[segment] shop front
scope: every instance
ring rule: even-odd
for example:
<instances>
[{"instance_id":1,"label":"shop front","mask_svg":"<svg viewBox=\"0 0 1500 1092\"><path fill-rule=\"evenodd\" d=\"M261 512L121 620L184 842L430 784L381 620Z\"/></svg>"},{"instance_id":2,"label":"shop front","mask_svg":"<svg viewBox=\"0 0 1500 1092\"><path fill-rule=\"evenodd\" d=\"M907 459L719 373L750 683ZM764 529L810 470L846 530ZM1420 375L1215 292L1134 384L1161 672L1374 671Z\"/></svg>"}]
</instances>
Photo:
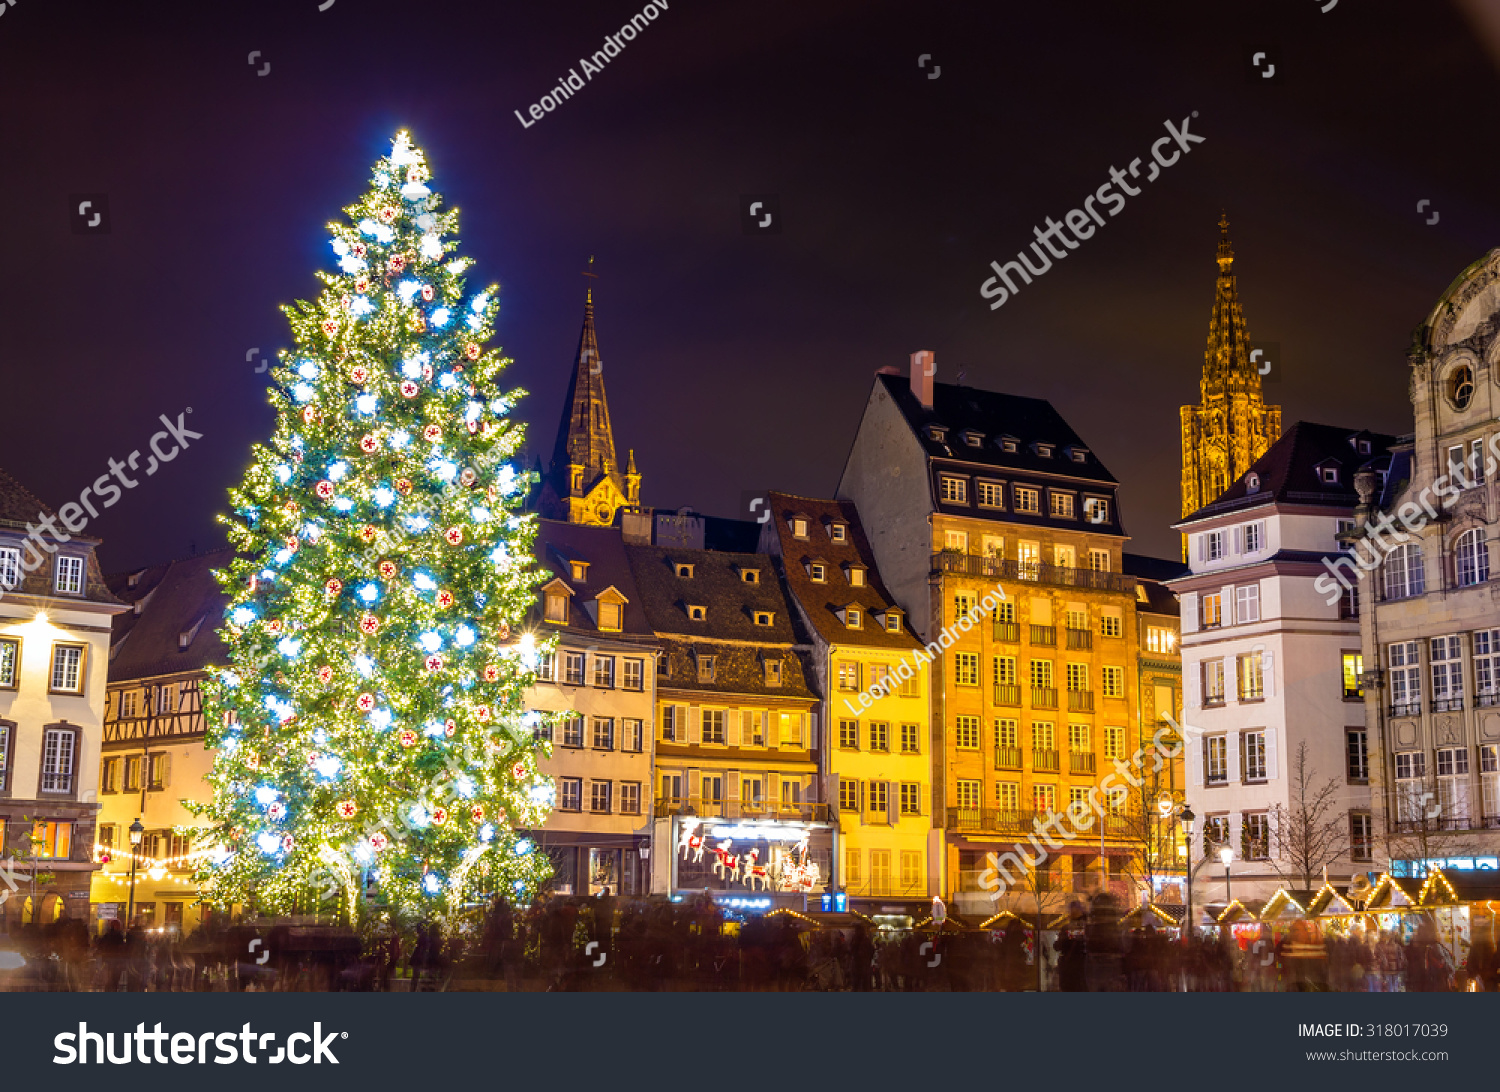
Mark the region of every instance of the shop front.
<instances>
[{"instance_id":1,"label":"shop front","mask_svg":"<svg viewBox=\"0 0 1500 1092\"><path fill-rule=\"evenodd\" d=\"M640 853L640 848L648 843L632 836L621 837L590 832L550 831L532 831L540 850L548 854L553 870L551 893L560 896L636 896L649 893L649 860Z\"/></svg>"},{"instance_id":2,"label":"shop front","mask_svg":"<svg viewBox=\"0 0 1500 1092\"><path fill-rule=\"evenodd\" d=\"M715 903L730 909L756 911L788 906L801 909L820 905L820 897L831 890L832 824L815 822L741 819L720 819L675 815L668 818L671 854L667 862L669 894L675 899L708 893Z\"/></svg>"}]
</instances>

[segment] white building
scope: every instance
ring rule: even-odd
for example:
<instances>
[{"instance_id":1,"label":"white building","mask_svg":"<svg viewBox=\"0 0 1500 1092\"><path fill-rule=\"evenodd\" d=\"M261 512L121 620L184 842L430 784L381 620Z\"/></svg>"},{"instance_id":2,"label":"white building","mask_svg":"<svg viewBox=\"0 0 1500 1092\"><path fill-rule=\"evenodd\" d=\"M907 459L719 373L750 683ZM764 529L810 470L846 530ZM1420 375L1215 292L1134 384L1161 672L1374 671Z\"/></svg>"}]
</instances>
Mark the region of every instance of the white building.
<instances>
[{"instance_id":1,"label":"white building","mask_svg":"<svg viewBox=\"0 0 1500 1092\"><path fill-rule=\"evenodd\" d=\"M1283 884L1294 889L1320 885L1325 864L1330 881L1341 882L1370 865L1372 835L1357 601L1351 595L1329 597L1324 557L1342 551L1336 536L1351 525L1355 505L1354 472L1393 444L1393 437L1303 422L1295 425L1218 498L1177 524L1188 540L1190 575L1169 582L1180 597L1185 720L1188 730L1186 799L1198 819L1192 860L1210 859L1195 876L1194 901L1201 905L1227 902L1221 849L1231 849L1232 894L1240 900L1267 899ZM1302 852L1302 842L1331 843L1323 854Z\"/></svg>"}]
</instances>

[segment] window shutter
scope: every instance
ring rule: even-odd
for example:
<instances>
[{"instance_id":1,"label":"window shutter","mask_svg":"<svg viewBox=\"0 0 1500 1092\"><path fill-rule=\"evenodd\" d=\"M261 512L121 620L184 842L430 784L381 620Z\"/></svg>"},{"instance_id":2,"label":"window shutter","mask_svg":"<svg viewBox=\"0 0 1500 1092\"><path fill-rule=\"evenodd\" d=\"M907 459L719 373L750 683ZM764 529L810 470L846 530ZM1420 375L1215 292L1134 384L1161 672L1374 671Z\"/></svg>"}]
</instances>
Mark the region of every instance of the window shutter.
<instances>
[{"instance_id":1,"label":"window shutter","mask_svg":"<svg viewBox=\"0 0 1500 1092\"><path fill-rule=\"evenodd\" d=\"M1202 787L1202 763L1201 736L1199 744L1195 744L1190 736L1185 739L1185 747L1187 763L1187 784L1192 787Z\"/></svg>"},{"instance_id":2,"label":"window shutter","mask_svg":"<svg viewBox=\"0 0 1500 1092\"><path fill-rule=\"evenodd\" d=\"M695 801L699 798L701 790L701 771L697 769L690 769L688 772L688 798Z\"/></svg>"},{"instance_id":3,"label":"window shutter","mask_svg":"<svg viewBox=\"0 0 1500 1092\"><path fill-rule=\"evenodd\" d=\"M1244 551L1244 534L1243 530L1240 526L1236 526L1233 531L1234 547L1235 554L1242 554Z\"/></svg>"},{"instance_id":4,"label":"window shutter","mask_svg":"<svg viewBox=\"0 0 1500 1092\"><path fill-rule=\"evenodd\" d=\"M679 712L687 714L686 718L688 726L688 745L699 745L702 740L702 726L701 722L702 710L698 707L686 707L678 706Z\"/></svg>"},{"instance_id":5,"label":"window shutter","mask_svg":"<svg viewBox=\"0 0 1500 1092\"><path fill-rule=\"evenodd\" d=\"M1266 773L1268 781L1274 781L1278 778L1277 755L1277 731L1274 725L1268 725L1264 731Z\"/></svg>"},{"instance_id":6,"label":"window shutter","mask_svg":"<svg viewBox=\"0 0 1500 1092\"><path fill-rule=\"evenodd\" d=\"M1267 698L1274 697L1276 692L1275 683L1273 651L1265 648L1262 652L1263 692Z\"/></svg>"},{"instance_id":7,"label":"window shutter","mask_svg":"<svg viewBox=\"0 0 1500 1092\"><path fill-rule=\"evenodd\" d=\"M728 747L738 747L740 743L740 717L726 713L725 742Z\"/></svg>"},{"instance_id":8,"label":"window shutter","mask_svg":"<svg viewBox=\"0 0 1500 1092\"><path fill-rule=\"evenodd\" d=\"M1240 773L1244 742L1244 732L1236 732L1236 746L1228 746L1226 741L1227 780L1230 785L1238 782Z\"/></svg>"},{"instance_id":9,"label":"window shutter","mask_svg":"<svg viewBox=\"0 0 1500 1092\"><path fill-rule=\"evenodd\" d=\"M734 769L726 771L728 782L726 789L727 798L732 801L741 800L741 771Z\"/></svg>"},{"instance_id":10,"label":"window shutter","mask_svg":"<svg viewBox=\"0 0 1500 1092\"><path fill-rule=\"evenodd\" d=\"M1196 535L1198 548L1198 560L1204 563L1207 559L1207 534Z\"/></svg>"},{"instance_id":11,"label":"window shutter","mask_svg":"<svg viewBox=\"0 0 1500 1092\"><path fill-rule=\"evenodd\" d=\"M1202 672L1202 662L1184 664L1183 674L1184 696L1184 711L1198 709L1201 704L1200 696L1202 684L1201 676Z\"/></svg>"},{"instance_id":12,"label":"window shutter","mask_svg":"<svg viewBox=\"0 0 1500 1092\"><path fill-rule=\"evenodd\" d=\"M899 800L900 784L896 782L886 782L888 819L892 826L896 825L899 819Z\"/></svg>"},{"instance_id":13,"label":"window shutter","mask_svg":"<svg viewBox=\"0 0 1500 1092\"><path fill-rule=\"evenodd\" d=\"M768 805L774 808L779 806L781 799L781 794L780 775L774 772L767 775L767 781Z\"/></svg>"},{"instance_id":14,"label":"window shutter","mask_svg":"<svg viewBox=\"0 0 1500 1092\"><path fill-rule=\"evenodd\" d=\"M764 738L765 746L770 749L778 749L780 744L780 726L779 719L782 714L770 709L765 715L764 728Z\"/></svg>"}]
</instances>

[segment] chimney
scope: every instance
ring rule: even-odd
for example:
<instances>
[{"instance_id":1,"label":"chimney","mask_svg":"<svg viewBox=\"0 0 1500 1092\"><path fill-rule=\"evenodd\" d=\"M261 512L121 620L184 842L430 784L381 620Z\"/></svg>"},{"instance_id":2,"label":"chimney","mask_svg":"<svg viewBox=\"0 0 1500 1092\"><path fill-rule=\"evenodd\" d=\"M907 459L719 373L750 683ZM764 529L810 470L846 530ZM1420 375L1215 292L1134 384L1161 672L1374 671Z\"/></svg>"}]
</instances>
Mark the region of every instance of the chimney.
<instances>
[{"instance_id":1,"label":"chimney","mask_svg":"<svg viewBox=\"0 0 1500 1092\"><path fill-rule=\"evenodd\" d=\"M933 390L935 370L935 355L933 351L926 350L913 353L910 358L910 383L912 391L924 409L931 409L933 405Z\"/></svg>"}]
</instances>

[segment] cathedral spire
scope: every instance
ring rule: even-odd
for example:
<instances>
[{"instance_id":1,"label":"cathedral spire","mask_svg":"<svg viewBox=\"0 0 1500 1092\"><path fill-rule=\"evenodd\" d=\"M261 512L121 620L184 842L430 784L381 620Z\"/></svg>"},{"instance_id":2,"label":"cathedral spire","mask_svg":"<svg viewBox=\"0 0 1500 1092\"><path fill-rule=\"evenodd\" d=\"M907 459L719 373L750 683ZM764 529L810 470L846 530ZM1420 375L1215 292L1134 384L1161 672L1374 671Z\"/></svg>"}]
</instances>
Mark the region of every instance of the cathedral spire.
<instances>
[{"instance_id":1,"label":"cathedral spire","mask_svg":"<svg viewBox=\"0 0 1500 1092\"><path fill-rule=\"evenodd\" d=\"M1237 289L1237 279L1233 272L1234 254L1228 231L1227 215L1221 214L1220 235L1216 260L1219 272L1211 317L1200 390L1204 405L1226 396L1231 390L1244 393L1253 391L1258 398L1261 393L1260 375L1250 360L1250 347L1247 328Z\"/></svg>"}]
</instances>

